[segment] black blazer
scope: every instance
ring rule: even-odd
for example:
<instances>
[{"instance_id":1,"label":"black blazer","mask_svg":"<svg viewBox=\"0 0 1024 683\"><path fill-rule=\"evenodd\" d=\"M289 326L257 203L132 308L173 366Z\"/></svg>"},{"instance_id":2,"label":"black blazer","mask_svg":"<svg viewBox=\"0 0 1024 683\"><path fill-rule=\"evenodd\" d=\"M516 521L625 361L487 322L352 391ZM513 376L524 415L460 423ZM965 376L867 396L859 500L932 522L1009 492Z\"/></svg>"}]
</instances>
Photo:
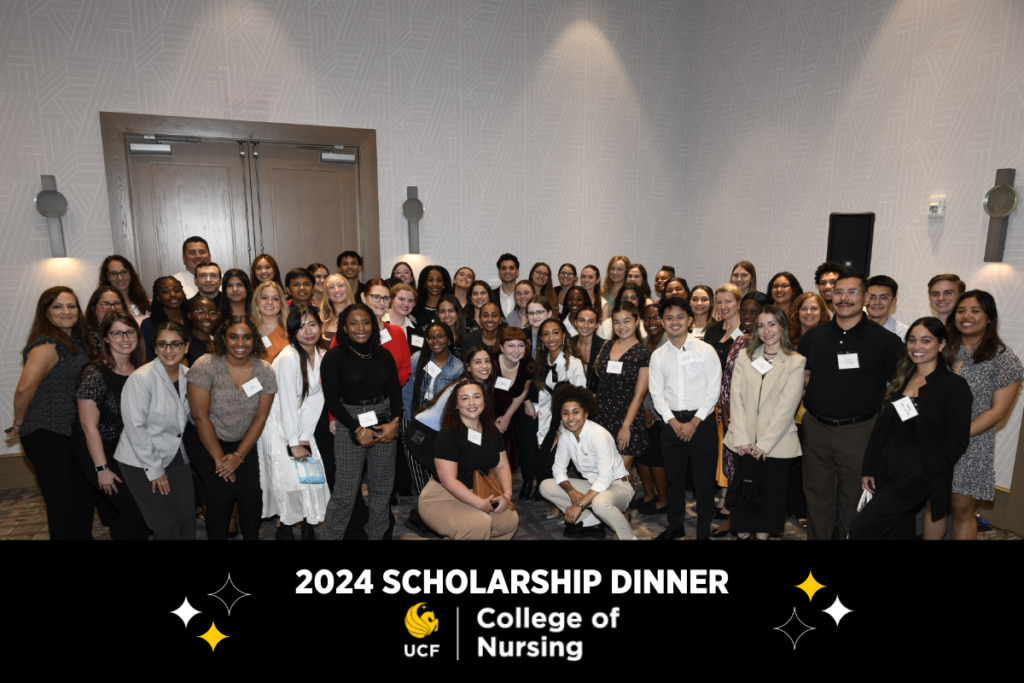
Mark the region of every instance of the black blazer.
<instances>
[{"instance_id":1,"label":"black blazer","mask_svg":"<svg viewBox=\"0 0 1024 683\"><path fill-rule=\"evenodd\" d=\"M973 397L967 381L946 368L940 360L936 370L926 377L926 383L920 388L917 403L918 414L915 418L918 443L925 470L932 475L931 494L932 519L940 519L948 510L950 504L953 467L966 450L969 443ZM872 477L877 472L883 450L893 424L900 419L893 405L888 402L874 425L862 466L862 477ZM895 395L897 399L901 397L905 385Z\"/></svg>"},{"instance_id":2,"label":"black blazer","mask_svg":"<svg viewBox=\"0 0 1024 683\"><path fill-rule=\"evenodd\" d=\"M596 360L600 354L604 346L609 340L602 339L595 334L592 338L591 353L591 362L587 364L586 375L586 385L589 390L596 394L597 390L597 378L594 367ZM572 338L573 343L577 345L580 335L577 335Z\"/></svg>"}]
</instances>

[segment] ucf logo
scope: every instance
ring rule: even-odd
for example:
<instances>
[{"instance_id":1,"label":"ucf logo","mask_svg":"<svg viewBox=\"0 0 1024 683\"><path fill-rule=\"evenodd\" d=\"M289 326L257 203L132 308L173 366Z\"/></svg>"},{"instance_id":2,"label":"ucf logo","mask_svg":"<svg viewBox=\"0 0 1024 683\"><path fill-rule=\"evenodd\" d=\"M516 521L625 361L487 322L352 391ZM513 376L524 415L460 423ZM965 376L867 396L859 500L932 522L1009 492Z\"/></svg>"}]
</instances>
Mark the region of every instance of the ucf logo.
<instances>
[{"instance_id":1,"label":"ucf logo","mask_svg":"<svg viewBox=\"0 0 1024 683\"><path fill-rule=\"evenodd\" d=\"M414 605L407 612L405 618L405 626L410 635L418 639L422 639L438 631L438 620L432 611L424 611L420 614L420 608L426 606L425 601ZM405 644L404 653L406 657L434 657L439 651L440 647L437 643L429 645L425 644Z\"/></svg>"}]
</instances>

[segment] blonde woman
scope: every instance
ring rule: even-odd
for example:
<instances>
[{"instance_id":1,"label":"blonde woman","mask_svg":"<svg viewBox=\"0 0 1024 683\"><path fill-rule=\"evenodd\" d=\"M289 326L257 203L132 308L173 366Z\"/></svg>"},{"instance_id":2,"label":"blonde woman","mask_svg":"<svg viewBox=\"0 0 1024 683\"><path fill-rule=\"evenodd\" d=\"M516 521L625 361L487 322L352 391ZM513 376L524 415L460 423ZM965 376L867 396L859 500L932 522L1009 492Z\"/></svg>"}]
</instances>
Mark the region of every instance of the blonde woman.
<instances>
[{"instance_id":1,"label":"blonde woman","mask_svg":"<svg viewBox=\"0 0 1024 683\"><path fill-rule=\"evenodd\" d=\"M401 328L406 334L406 338L412 348L413 335L419 335L415 319L411 314L416 305L417 297L417 292L412 286L403 282L398 282L392 286L390 295L392 298L390 308L384 316L383 321ZM416 350L422 348L423 342L420 337ZM411 349L412 353L416 352Z\"/></svg>"},{"instance_id":2,"label":"blonde woman","mask_svg":"<svg viewBox=\"0 0 1024 683\"><path fill-rule=\"evenodd\" d=\"M325 296L320 311L322 326L322 335L328 341L332 340L337 331L338 317L343 310L355 302L354 296L346 278L338 272L327 277L324 283Z\"/></svg>"},{"instance_id":3,"label":"blonde woman","mask_svg":"<svg viewBox=\"0 0 1024 683\"><path fill-rule=\"evenodd\" d=\"M286 330L288 310L285 305L287 298L282 286L273 280L267 280L257 286L253 295L251 318L260 333L267 355L262 359L271 364L275 357L290 344Z\"/></svg>"},{"instance_id":4,"label":"blonde woman","mask_svg":"<svg viewBox=\"0 0 1024 683\"><path fill-rule=\"evenodd\" d=\"M626 277L632 265L630 261L627 257L620 255L616 255L609 261L604 282L600 293L604 300L609 306L614 306L615 299L623 285L626 283Z\"/></svg>"}]
</instances>

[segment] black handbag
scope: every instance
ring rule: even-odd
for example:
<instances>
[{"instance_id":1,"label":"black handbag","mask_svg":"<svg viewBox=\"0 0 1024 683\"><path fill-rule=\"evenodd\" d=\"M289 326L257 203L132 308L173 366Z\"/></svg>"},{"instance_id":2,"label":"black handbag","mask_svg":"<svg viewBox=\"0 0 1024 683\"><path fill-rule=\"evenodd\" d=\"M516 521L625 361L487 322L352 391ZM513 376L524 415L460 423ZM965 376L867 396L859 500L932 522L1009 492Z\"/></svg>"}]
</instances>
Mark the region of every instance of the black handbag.
<instances>
[{"instance_id":1,"label":"black handbag","mask_svg":"<svg viewBox=\"0 0 1024 683\"><path fill-rule=\"evenodd\" d=\"M731 509L736 509L750 513L759 513L763 510L764 500L762 468L764 462L749 455L740 456L736 476L730 483L726 497L726 504Z\"/></svg>"}]
</instances>

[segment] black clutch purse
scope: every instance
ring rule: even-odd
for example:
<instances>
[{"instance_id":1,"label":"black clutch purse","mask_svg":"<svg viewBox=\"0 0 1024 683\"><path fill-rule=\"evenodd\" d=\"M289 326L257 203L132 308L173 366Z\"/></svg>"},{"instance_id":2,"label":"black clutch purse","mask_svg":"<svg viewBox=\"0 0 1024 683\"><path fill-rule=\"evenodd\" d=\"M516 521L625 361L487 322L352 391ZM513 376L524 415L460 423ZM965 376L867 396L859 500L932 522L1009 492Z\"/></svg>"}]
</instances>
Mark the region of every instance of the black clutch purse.
<instances>
[{"instance_id":1,"label":"black clutch purse","mask_svg":"<svg viewBox=\"0 0 1024 683\"><path fill-rule=\"evenodd\" d=\"M750 513L760 513L763 509L764 499L762 470L763 462L749 455L739 456L736 476L730 483L726 497L726 503L730 509L736 509Z\"/></svg>"}]
</instances>

